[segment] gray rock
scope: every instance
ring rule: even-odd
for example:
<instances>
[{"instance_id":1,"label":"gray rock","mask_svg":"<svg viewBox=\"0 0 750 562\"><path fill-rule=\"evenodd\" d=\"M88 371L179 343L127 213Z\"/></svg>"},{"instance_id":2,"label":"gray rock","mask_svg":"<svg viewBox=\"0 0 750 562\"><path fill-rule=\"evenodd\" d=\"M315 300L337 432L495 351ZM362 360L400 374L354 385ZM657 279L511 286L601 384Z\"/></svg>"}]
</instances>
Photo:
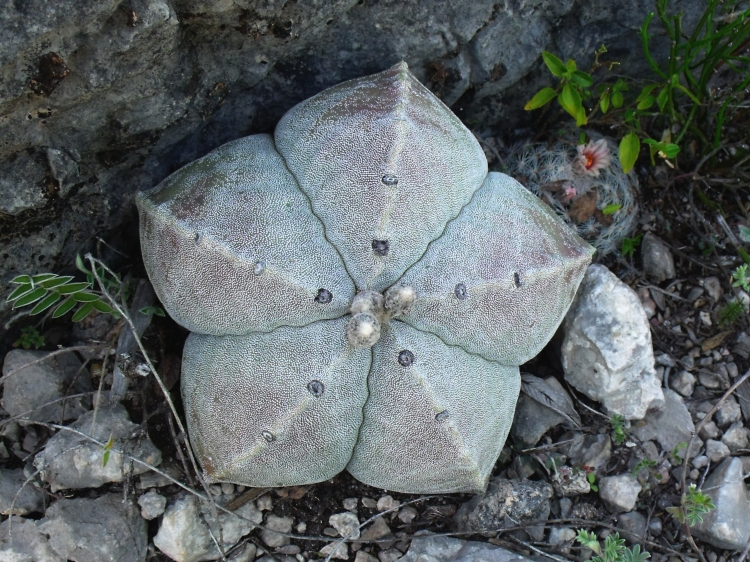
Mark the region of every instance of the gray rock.
<instances>
[{"instance_id":1,"label":"gray rock","mask_svg":"<svg viewBox=\"0 0 750 562\"><path fill-rule=\"evenodd\" d=\"M61 399L67 395L85 393L92 390L89 373L73 353L63 353L19 371L4 382L4 393L0 405L13 416L23 415L28 418L37 421L58 423L63 420L76 419L91 408L91 396L78 397L56 402L40 408L43 404ZM45 351L32 351L16 349L7 353L3 366L3 376L32 362L50 354Z\"/></svg>"},{"instance_id":2,"label":"gray rock","mask_svg":"<svg viewBox=\"0 0 750 562\"><path fill-rule=\"evenodd\" d=\"M733 396L729 396L721 405L714 414L714 419L719 428L724 428L742 419L742 412L739 404Z\"/></svg>"},{"instance_id":3,"label":"gray rock","mask_svg":"<svg viewBox=\"0 0 750 562\"><path fill-rule=\"evenodd\" d=\"M49 545L64 559L76 562L141 562L146 560L148 541L146 523L140 516L139 510L132 503L124 502L121 494L107 494L94 499L81 498L57 500L46 512L45 516L38 524L38 529L49 537Z\"/></svg>"},{"instance_id":4,"label":"gray rock","mask_svg":"<svg viewBox=\"0 0 750 562\"><path fill-rule=\"evenodd\" d=\"M608 413L621 415L627 419L642 419L648 409L661 406L664 400L660 382L655 373L653 351L648 320L636 293L603 266L593 264L588 269L574 302L566 316L563 325L562 361L566 380L578 390L592 399L600 402Z\"/></svg>"},{"instance_id":5,"label":"gray rock","mask_svg":"<svg viewBox=\"0 0 750 562\"><path fill-rule=\"evenodd\" d=\"M223 546L225 550L230 548L262 522L262 515L256 508L253 502L249 502L236 510L233 515L218 511L218 522L211 513L211 506L206 502L200 502L193 494L181 493L169 504L162 518L158 533L154 538L154 545L162 552L177 562L196 562L220 559L220 554L208 529L218 538L220 524L223 536Z\"/></svg>"},{"instance_id":6,"label":"gray rock","mask_svg":"<svg viewBox=\"0 0 750 562\"><path fill-rule=\"evenodd\" d=\"M705 445L706 451L706 455L713 463L717 463L731 454L728 446L722 442L709 439L707 440Z\"/></svg>"},{"instance_id":7,"label":"gray rock","mask_svg":"<svg viewBox=\"0 0 750 562\"><path fill-rule=\"evenodd\" d=\"M152 520L162 515L165 511L167 501L166 497L152 489L138 498L138 503L141 507L141 516L147 520Z\"/></svg>"},{"instance_id":8,"label":"gray rock","mask_svg":"<svg viewBox=\"0 0 750 562\"><path fill-rule=\"evenodd\" d=\"M359 502L359 498L353 497L351 498L345 498L342 503L343 508L349 511L356 511Z\"/></svg>"},{"instance_id":9,"label":"gray rock","mask_svg":"<svg viewBox=\"0 0 750 562\"><path fill-rule=\"evenodd\" d=\"M359 520L357 516L350 512L344 512L342 513L335 514L329 517L329 524L336 529L341 537L346 537L349 539L357 539L360 537Z\"/></svg>"},{"instance_id":10,"label":"gray rock","mask_svg":"<svg viewBox=\"0 0 750 562\"><path fill-rule=\"evenodd\" d=\"M525 480L510 480L498 478L491 481L486 494L476 496L461 506L455 516L455 522L459 531L474 531L481 532L530 521L542 521L548 518L550 511L549 499L553 496L553 489L548 483ZM539 541L538 532L528 527L527 531ZM543 527L540 532L543 538Z\"/></svg>"},{"instance_id":11,"label":"gray rock","mask_svg":"<svg viewBox=\"0 0 750 562\"><path fill-rule=\"evenodd\" d=\"M48 537L39 530L35 521L16 517L6 519L0 526L0 560L11 562L66 562L66 559L53 550L49 543Z\"/></svg>"},{"instance_id":12,"label":"gray rock","mask_svg":"<svg viewBox=\"0 0 750 562\"><path fill-rule=\"evenodd\" d=\"M721 432L715 422L711 421L707 421L700 430L699 433L700 438L705 440L710 439L716 439L721 436Z\"/></svg>"},{"instance_id":13,"label":"gray rock","mask_svg":"<svg viewBox=\"0 0 750 562\"><path fill-rule=\"evenodd\" d=\"M251 542L249 542L244 545L244 547L234 554L228 557L228 562L252 562L255 558L257 553L257 549L256 545Z\"/></svg>"},{"instance_id":14,"label":"gray rock","mask_svg":"<svg viewBox=\"0 0 750 562\"><path fill-rule=\"evenodd\" d=\"M44 512L44 495L38 483L33 480L24 486L27 479L24 473L23 469L6 469L0 468L0 513L3 515L10 515L12 507L12 513L16 515L24 515L34 512Z\"/></svg>"},{"instance_id":15,"label":"gray rock","mask_svg":"<svg viewBox=\"0 0 750 562\"><path fill-rule=\"evenodd\" d=\"M337 559L348 560L348 545L345 543L338 544L338 542L332 542L327 544L319 551L319 555L323 557L328 557L329 555L333 558Z\"/></svg>"},{"instance_id":16,"label":"gray rock","mask_svg":"<svg viewBox=\"0 0 750 562\"><path fill-rule=\"evenodd\" d=\"M400 506L400 502L389 495L384 495L378 499L377 504L377 510L381 512L396 508Z\"/></svg>"},{"instance_id":17,"label":"gray rock","mask_svg":"<svg viewBox=\"0 0 750 562\"><path fill-rule=\"evenodd\" d=\"M590 492L590 485L587 478L588 473L584 470L577 469L567 466L562 466L556 468L550 476L550 480L557 495L561 497L565 497L585 494Z\"/></svg>"},{"instance_id":18,"label":"gray rock","mask_svg":"<svg viewBox=\"0 0 750 562\"><path fill-rule=\"evenodd\" d=\"M750 495L743 481L742 462L739 458L728 458L723 461L709 476L702 488L705 493L710 496L716 508L702 516L704 520L691 528L693 535L705 541L718 548L734 550L742 550L750 539Z\"/></svg>"},{"instance_id":19,"label":"gray rock","mask_svg":"<svg viewBox=\"0 0 750 562\"><path fill-rule=\"evenodd\" d=\"M413 539L410 547L404 556L397 560L400 562L530 562L530 559L511 551L484 542L466 541L454 538L439 536L420 536Z\"/></svg>"},{"instance_id":20,"label":"gray rock","mask_svg":"<svg viewBox=\"0 0 750 562\"><path fill-rule=\"evenodd\" d=\"M604 468L611 457L612 445L609 435L603 434L586 434L569 432L564 435L562 440L573 440L566 448L565 452L573 466L580 467L586 466L598 471Z\"/></svg>"},{"instance_id":21,"label":"gray rock","mask_svg":"<svg viewBox=\"0 0 750 562\"><path fill-rule=\"evenodd\" d=\"M691 463L695 469L700 469L706 467L710 461L709 460L708 456L704 455L699 455L692 459Z\"/></svg>"},{"instance_id":22,"label":"gray rock","mask_svg":"<svg viewBox=\"0 0 750 562\"><path fill-rule=\"evenodd\" d=\"M417 510L412 506L405 506L399 510L398 515L398 519L404 523L408 525L412 523L418 516Z\"/></svg>"},{"instance_id":23,"label":"gray rock","mask_svg":"<svg viewBox=\"0 0 750 562\"><path fill-rule=\"evenodd\" d=\"M642 489L636 478L629 474L622 474L624 475L610 476L601 479L599 486L599 495L602 500L608 509L614 513L628 512L634 509L638 496Z\"/></svg>"},{"instance_id":24,"label":"gray rock","mask_svg":"<svg viewBox=\"0 0 750 562\"><path fill-rule=\"evenodd\" d=\"M742 449L746 449L748 446L748 429L743 426L742 422L735 422L725 431L722 437L722 441L729 449L732 452Z\"/></svg>"},{"instance_id":25,"label":"gray rock","mask_svg":"<svg viewBox=\"0 0 750 562\"><path fill-rule=\"evenodd\" d=\"M497 0L476 0L469 9L451 0L386 2L335 0L314 3L183 0L135 0L126 5L114 0L63 2L5 2L0 9L0 64L5 70L0 89L0 138L0 212L28 214L25 228L12 228L0 262L0 283L5 283L15 272L47 269L91 248L101 228L110 228L125 241L133 234L121 226L132 219L132 194L138 189L155 185L171 171L226 142L250 134L266 131L295 103L341 81L385 69L402 59L448 104L455 104L465 118L491 127L500 123L511 130L530 120L522 105L551 79L539 56L544 48L587 68L593 58L591 44L604 44L618 56L623 74L636 75L647 68L641 54L629 48L633 32L646 18L650 5L618 6L596 0L501 3ZM675 0L675 10L684 10L687 29L700 9L695 2ZM667 44L657 37L654 56L664 55ZM92 240L81 250L80 240ZM42 245L50 234L55 242Z\"/></svg>"},{"instance_id":26,"label":"gray rock","mask_svg":"<svg viewBox=\"0 0 750 562\"><path fill-rule=\"evenodd\" d=\"M402 558L402 552L395 548L390 548L386 550L381 550L378 554L378 558L379 562L394 562Z\"/></svg>"},{"instance_id":27,"label":"gray rock","mask_svg":"<svg viewBox=\"0 0 750 562\"><path fill-rule=\"evenodd\" d=\"M548 540L551 545L559 545L574 540L577 534L575 530L569 527L551 527Z\"/></svg>"},{"instance_id":28,"label":"gray rock","mask_svg":"<svg viewBox=\"0 0 750 562\"><path fill-rule=\"evenodd\" d=\"M97 487L105 483L121 481L126 473L130 471L131 461L114 450L121 450L151 465L158 465L161 460L161 453L146 436L139 435L139 426L129 421L127 412L121 404L107 406L103 406L80 417L71 427L104 443L112 437L115 443L105 467L103 460L104 452L100 446L73 432L61 430L50 439L43 450L34 461L34 466L42 471L42 478L50 484L52 491L68 488L78 488ZM132 462L132 474L140 474L148 470L147 466Z\"/></svg>"},{"instance_id":29,"label":"gray rock","mask_svg":"<svg viewBox=\"0 0 750 562\"><path fill-rule=\"evenodd\" d=\"M531 447L537 444L543 435L552 428L566 422L566 418L538 401L532 398L522 391L519 396L510 433L513 440L524 447ZM559 381L554 377L548 377L543 381L551 386L563 396L572 404L570 397Z\"/></svg>"},{"instance_id":30,"label":"gray rock","mask_svg":"<svg viewBox=\"0 0 750 562\"><path fill-rule=\"evenodd\" d=\"M664 242L650 232L643 237L641 249L644 271L647 276L657 283L670 279L673 279L676 275L673 257L671 251Z\"/></svg>"},{"instance_id":31,"label":"gray rock","mask_svg":"<svg viewBox=\"0 0 750 562\"><path fill-rule=\"evenodd\" d=\"M378 559L370 554L360 550L356 554L354 562L378 562Z\"/></svg>"},{"instance_id":32,"label":"gray rock","mask_svg":"<svg viewBox=\"0 0 750 562\"><path fill-rule=\"evenodd\" d=\"M679 394L684 397L690 397L693 392L696 380L695 376L686 370L682 370L674 373L670 376L669 381L670 388Z\"/></svg>"},{"instance_id":33,"label":"gray rock","mask_svg":"<svg viewBox=\"0 0 750 562\"><path fill-rule=\"evenodd\" d=\"M260 533L261 538L266 545L272 548L280 547L290 543L290 539L281 533L290 533L292 529L293 521L292 517L280 517L269 514L266 520L266 524Z\"/></svg>"},{"instance_id":34,"label":"gray rock","mask_svg":"<svg viewBox=\"0 0 750 562\"><path fill-rule=\"evenodd\" d=\"M376 518L361 534L362 540L376 540L384 538L391 534L391 531L383 516Z\"/></svg>"},{"instance_id":35,"label":"gray rock","mask_svg":"<svg viewBox=\"0 0 750 562\"><path fill-rule=\"evenodd\" d=\"M645 537L647 528L646 519L642 514L636 511L633 511L628 513L624 513L618 516L617 527L621 532L622 536L632 543L640 544Z\"/></svg>"},{"instance_id":36,"label":"gray rock","mask_svg":"<svg viewBox=\"0 0 750 562\"><path fill-rule=\"evenodd\" d=\"M704 287L709 296L717 303L721 297L723 293L720 281L716 276L711 276L700 280L700 284Z\"/></svg>"},{"instance_id":37,"label":"gray rock","mask_svg":"<svg viewBox=\"0 0 750 562\"><path fill-rule=\"evenodd\" d=\"M695 427L683 400L677 393L669 389L664 389L664 406L662 410L649 412L641 422L634 423L629 432L643 442L653 440L658 442L663 451L670 452L682 442L687 443ZM691 457L698 452L693 448L690 455Z\"/></svg>"}]
</instances>

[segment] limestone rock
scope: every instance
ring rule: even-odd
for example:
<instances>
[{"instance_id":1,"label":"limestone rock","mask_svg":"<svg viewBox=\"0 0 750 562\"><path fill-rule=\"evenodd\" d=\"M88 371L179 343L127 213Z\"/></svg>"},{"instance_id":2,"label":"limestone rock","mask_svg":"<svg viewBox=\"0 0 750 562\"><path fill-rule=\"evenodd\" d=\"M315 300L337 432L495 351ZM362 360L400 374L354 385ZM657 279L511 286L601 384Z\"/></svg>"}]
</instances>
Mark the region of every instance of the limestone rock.
<instances>
[{"instance_id":1,"label":"limestone rock","mask_svg":"<svg viewBox=\"0 0 750 562\"><path fill-rule=\"evenodd\" d=\"M593 264L588 269L575 300L563 323L562 361L566 380L582 393L601 403L607 412L621 415L627 419L642 419L650 408L657 408L663 405L664 399L660 382L656 376L649 324L637 294L603 266Z\"/></svg>"}]
</instances>

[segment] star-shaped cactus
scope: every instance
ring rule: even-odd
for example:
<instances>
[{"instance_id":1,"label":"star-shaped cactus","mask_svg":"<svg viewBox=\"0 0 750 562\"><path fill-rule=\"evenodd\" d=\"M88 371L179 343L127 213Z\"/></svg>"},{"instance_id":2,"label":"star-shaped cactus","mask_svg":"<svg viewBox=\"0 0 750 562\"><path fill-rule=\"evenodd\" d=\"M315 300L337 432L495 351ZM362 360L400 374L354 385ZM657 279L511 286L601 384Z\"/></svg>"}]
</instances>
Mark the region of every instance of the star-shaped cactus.
<instances>
[{"instance_id":1,"label":"star-shaped cactus","mask_svg":"<svg viewBox=\"0 0 750 562\"><path fill-rule=\"evenodd\" d=\"M481 146L461 122L400 63L381 73L341 84L295 106L280 121L274 135L257 135L231 142L176 172L153 190L138 195L144 260L157 294L174 319L192 331L184 350L182 392L191 440L208 479L257 486L299 485L327 480L345 469L366 484L409 493L478 491L484 488L510 428L520 384L518 366L538 353L551 337L569 307L591 256L591 249L519 183L499 173L489 173Z\"/></svg>"}]
</instances>

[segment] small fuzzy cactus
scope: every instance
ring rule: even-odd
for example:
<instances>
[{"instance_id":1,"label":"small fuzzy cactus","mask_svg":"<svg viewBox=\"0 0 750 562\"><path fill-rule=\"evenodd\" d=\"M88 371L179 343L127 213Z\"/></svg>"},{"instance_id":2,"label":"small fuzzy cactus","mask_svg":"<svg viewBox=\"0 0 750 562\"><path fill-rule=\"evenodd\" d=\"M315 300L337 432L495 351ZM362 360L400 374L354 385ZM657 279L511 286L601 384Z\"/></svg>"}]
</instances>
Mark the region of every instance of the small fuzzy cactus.
<instances>
[{"instance_id":1,"label":"small fuzzy cactus","mask_svg":"<svg viewBox=\"0 0 750 562\"><path fill-rule=\"evenodd\" d=\"M345 469L365 484L408 493L473 492L483 490L510 428L520 385L519 365L540 352L564 317L591 257L592 249L513 178L488 171L480 145L462 123L400 63L385 72L337 85L294 107L282 119L273 135L257 135L231 142L173 174L156 188L138 195L144 261L159 298L175 320L192 331L183 354L182 391L190 438L208 480L260 486L298 485L324 481Z\"/></svg>"}]
</instances>

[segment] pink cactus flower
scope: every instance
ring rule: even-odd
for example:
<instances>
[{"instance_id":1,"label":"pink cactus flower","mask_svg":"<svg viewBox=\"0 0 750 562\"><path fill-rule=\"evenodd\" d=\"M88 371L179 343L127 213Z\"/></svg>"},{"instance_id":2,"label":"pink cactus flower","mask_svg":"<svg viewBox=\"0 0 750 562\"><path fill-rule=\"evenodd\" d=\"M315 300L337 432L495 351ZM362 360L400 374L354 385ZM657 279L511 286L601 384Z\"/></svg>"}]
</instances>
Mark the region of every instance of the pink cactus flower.
<instances>
[{"instance_id":1,"label":"pink cactus flower","mask_svg":"<svg viewBox=\"0 0 750 562\"><path fill-rule=\"evenodd\" d=\"M574 163L574 167L578 173L599 176L599 171L607 167L611 164L611 158L608 145L606 139L600 139L596 141L591 141L587 144L577 146L578 155Z\"/></svg>"}]
</instances>

